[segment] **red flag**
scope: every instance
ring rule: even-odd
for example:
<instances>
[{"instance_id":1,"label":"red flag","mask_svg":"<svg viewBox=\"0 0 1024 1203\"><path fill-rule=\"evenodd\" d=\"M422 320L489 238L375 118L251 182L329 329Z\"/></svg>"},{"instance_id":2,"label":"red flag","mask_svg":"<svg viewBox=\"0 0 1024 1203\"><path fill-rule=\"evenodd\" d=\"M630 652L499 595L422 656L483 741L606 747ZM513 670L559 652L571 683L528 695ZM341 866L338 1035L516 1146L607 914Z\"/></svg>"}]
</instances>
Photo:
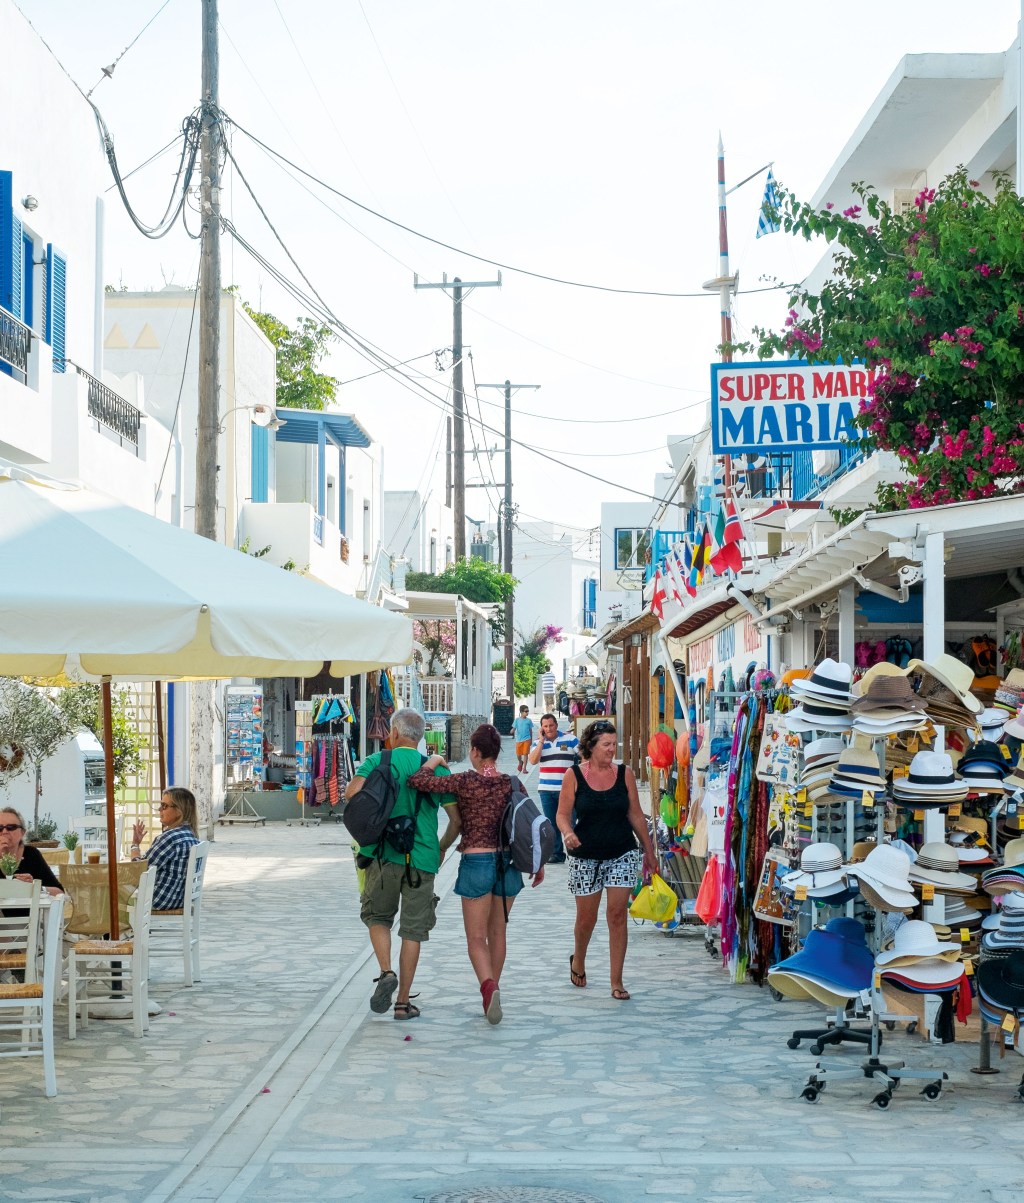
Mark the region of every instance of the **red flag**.
<instances>
[{"instance_id":1,"label":"red flag","mask_svg":"<svg viewBox=\"0 0 1024 1203\"><path fill-rule=\"evenodd\" d=\"M734 501L730 498L719 514L715 537L716 549L710 560L711 565L717 573L722 574L728 571L738 572L743 565L743 558L738 543L743 536Z\"/></svg>"},{"instance_id":2,"label":"red flag","mask_svg":"<svg viewBox=\"0 0 1024 1203\"><path fill-rule=\"evenodd\" d=\"M659 619L663 619L663 606L667 596L667 592L661 584L661 574L660 568L656 570L653 580L653 590L650 604L652 613Z\"/></svg>"}]
</instances>

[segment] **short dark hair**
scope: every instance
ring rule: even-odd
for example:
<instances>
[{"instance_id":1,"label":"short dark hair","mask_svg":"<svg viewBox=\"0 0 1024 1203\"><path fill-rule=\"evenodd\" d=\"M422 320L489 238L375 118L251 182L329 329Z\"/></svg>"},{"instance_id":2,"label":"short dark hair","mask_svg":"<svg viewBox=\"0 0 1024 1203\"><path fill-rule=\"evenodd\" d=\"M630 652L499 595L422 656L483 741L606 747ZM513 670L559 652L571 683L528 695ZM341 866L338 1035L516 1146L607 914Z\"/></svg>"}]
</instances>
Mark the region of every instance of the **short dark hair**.
<instances>
[{"instance_id":1,"label":"short dark hair","mask_svg":"<svg viewBox=\"0 0 1024 1203\"><path fill-rule=\"evenodd\" d=\"M501 748L501 738L496 728L490 724L480 724L472 734L470 740L471 747L475 748L484 759L497 759Z\"/></svg>"},{"instance_id":2,"label":"short dark hair","mask_svg":"<svg viewBox=\"0 0 1024 1203\"><path fill-rule=\"evenodd\" d=\"M525 704L520 706L520 712L529 712L529 706Z\"/></svg>"},{"instance_id":3,"label":"short dark hair","mask_svg":"<svg viewBox=\"0 0 1024 1203\"><path fill-rule=\"evenodd\" d=\"M540 721L542 724L546 719L550 719L555 722L557 727L558 721L558 717L553 713L548 713L542 714Z\"/></svg>"},{"instance_id":4,"label":"short dark hair","mask_svg":"<svg viewBox=\"0 0 1024 1203\"><path fill-rule=\"evenodd\" d=\"M600 719L588 725L579 739L580 753L584 760L589 758L599 738L607 734L616 734L616 726L608 720Z\"/></svg>"}]
</instances>

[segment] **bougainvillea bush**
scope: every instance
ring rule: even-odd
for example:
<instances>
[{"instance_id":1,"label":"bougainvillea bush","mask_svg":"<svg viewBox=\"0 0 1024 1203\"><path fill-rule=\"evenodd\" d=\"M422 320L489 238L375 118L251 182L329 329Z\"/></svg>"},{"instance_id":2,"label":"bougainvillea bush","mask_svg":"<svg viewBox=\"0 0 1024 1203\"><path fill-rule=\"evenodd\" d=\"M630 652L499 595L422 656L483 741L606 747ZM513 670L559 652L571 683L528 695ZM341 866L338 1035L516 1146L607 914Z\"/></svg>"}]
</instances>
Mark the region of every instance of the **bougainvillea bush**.
<instances>
[{"instance_id":1,"label":"bougainvillea bush","mask_svg":"<svg viewBox=\"0 0 1024 1203\"><path fill-rule=\"evenodd\" d=\"M785 232L810 239L821 235L835 245L834 273L817 295L799 287L791 289L789 314L781 331L755 329L755 342L733 348L768 358L779 354L819 362L866 360L874 370L873 383L856 419L866 447L894 451L907 470L908 480L879 489L881 508L908 508L1024 491L1024 204L1005 177L995 177L988 193L960 168L934 189L921 190L910 212L899 214L863 184L853 189L860 202L839 213L830 204L818 211L781 188L778 215Z\"/></svg>"}]
</instances>

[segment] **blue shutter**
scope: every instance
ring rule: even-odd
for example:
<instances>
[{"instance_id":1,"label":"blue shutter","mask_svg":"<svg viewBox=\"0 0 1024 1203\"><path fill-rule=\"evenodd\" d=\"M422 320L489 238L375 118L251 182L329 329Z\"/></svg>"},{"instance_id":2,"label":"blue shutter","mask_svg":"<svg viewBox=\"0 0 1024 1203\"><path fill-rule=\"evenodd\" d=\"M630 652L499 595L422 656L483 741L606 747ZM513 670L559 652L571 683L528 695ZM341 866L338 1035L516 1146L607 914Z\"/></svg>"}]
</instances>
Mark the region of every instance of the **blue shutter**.
<instances>
[{"instance_id":1,"label":"blue shutter","mask_svg":"<svg viewBox=\"0 0 1024 1203\"><path fill-rule=\"evenodd\" d=\"M21 220L14 214L13 177L10 171L0 171L0 306L20 320L22 316L22 287L23 232Z\"/></svg>"},{"instance_id":2,"label":"blue shutter","mask_svg":"<svg viewBox=\"0 0 1024 1203\"><path fill-rule=\"evenodd\" d=\"M251 429L251 501L256 502L268 502L269 457L269 432L266 428L252 424Z\"/></svg>"},{"instance_id":3,"label":"blue shutter","mask_svg":"<svg viewBox=\"0 0 1024 1203\"><path fill-rule=\"evenodd\" d=\"M64 373L66 369L65 361L66 349L66 295L67 273L66 259L52 244L47 244L47 271L45 340L51 346L53 354L53 371L59 373Z\"/></svg>"}]
</instances>

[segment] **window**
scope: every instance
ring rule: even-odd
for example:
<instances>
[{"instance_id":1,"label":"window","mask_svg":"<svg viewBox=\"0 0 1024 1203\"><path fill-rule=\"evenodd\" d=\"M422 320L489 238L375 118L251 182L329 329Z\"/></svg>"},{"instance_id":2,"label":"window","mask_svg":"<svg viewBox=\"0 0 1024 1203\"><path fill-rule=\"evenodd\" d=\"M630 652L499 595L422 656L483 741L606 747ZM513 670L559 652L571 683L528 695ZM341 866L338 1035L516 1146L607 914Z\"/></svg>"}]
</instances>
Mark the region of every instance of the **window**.
<instances>
[{"instance_id":1,"label":"window","mask_svg":"<svg viewBox=\"0 0 1024 1203\"><path fill-rule=\"evenodd\" d=\"M432 533L429 546L429 572L436 575L437 569L437 540L436 535Z\"/></svg>"},{"instance_id":2,"label":"window","mask_svg":"<svg viewBox=\"0 0 1024 1203\"><path fill-rule=\"evenodd\" d=\"M651 536L650 529L626 528L617 528L614 533L615 547L615 569L642 569L649 559Z\"/></svg>"},{"instance_id":3,"label":"window","mask_svg":"<svg viewBox=\"0 0 1024 1203\"><path fill-rule=\"evenodd\" d=\"M583 581L583 618L582 625L584 629L594 629L596 625L596 579L590 578Z\"/></svg>"}]
</instances>

